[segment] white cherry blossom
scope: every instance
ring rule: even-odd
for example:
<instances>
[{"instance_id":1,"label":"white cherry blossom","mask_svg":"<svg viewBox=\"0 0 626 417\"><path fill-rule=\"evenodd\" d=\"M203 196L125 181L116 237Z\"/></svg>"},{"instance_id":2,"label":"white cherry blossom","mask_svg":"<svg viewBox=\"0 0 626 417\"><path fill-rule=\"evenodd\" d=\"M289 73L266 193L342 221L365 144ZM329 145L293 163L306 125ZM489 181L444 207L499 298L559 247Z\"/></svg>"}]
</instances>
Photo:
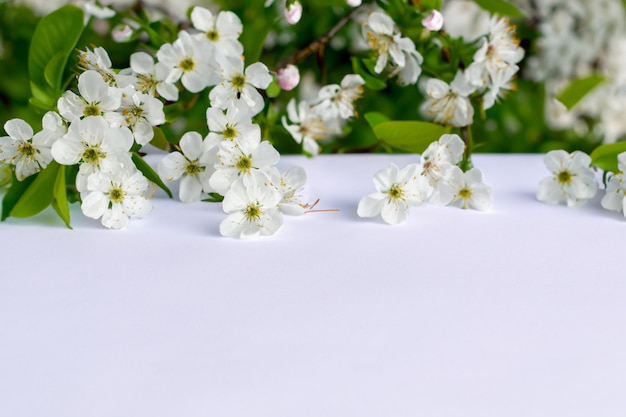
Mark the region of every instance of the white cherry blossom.
<instances>
[{"instance_id":1,"label":"white cherry blossom","mask_svg":"<svg viewBox=\"0 0 626 417\"><path fill-rule=\"evenodd\" d=\"M303 101L297 104L295 99L291 99L287 106L287 116L282 116L282 125L290 134L297 143L303 145L303 150L312 155L318 155L320 148L318 142L329 139L334 136L341 134L341 125L337 118L324 119L311 107L310 103Z\"/></svg>"},{"instance_id":2,"label":"white cherry blossom","mask_svg":"<svg viewBox=\"0 0 626 417\"><path fill-rule=\"evenodd\" d=\"M421 156L422 175L427 177L431 185L435 186L440 180L446 177L450 168L458 164L462 159L465 145L461 138L455 134L443 134L438 141L431 143Z\"/></svg>"},{"instance_id":3,"label":"white cherry blossom","mask_svg":"<svg viewBox=\"0 0 626 417\"><path fill-rule=\"evenodd\" d=\"M4 129L9 136L0 137L0 163L14 165L17 179L21 181L45 168L52 161L52 156L50 150L50 144L46 142L46 137L42 135L35 135L31 126L23 120L19 119L11 119L4 124Z\"/></svg>"},{"instance_id":4,"label":"white cherry blossom","mask_svg":"<svg viewBox=\"0 0 626 417\"><path fill-rule=\"evenodd\" d=\"M240 57L243 52L243 47L238 39L243 30L243 26L240 19L235 13L228 11L221 11L215 16L212 12L205 8L197 6L192 10L191 19L194 28L202 32L194 37L207 46L207 50L208 54L213 55L218 54L224 57Z\"/></svg>"},{"instance_id":5,"label":"white cherry blossom","mask_svg":"<svg viewBox=\"0 0 626 417\"><path fill-rule=\"evenodd\" d=\"M482 211L488 210L492 204L492 193L491 188L484 183L482 173L479 169L473 168L464 173L458 166L452 166L449 170L447 176L442 180L438 182L432 195L429 201L434 204L439 205L445 205L459 203L463 209L470 208Z\"/></svg>"},{"instance_id":6,"label":"white cherry blossom","mask_svg":"<svg viewBox=\"0 0 626 417\"><path fill-rule=\"evenodd\" d=\"M221 72L221 77L222 81L212 89L209 95L210 100L213 107L225 109L238 102L244 102L250 109L252 114L256 115L264 108L265 104L264 99L257 89L266 89L272 81L272 77L265 65L259 62L251 64L244 70L244 61L241 59L227 59L222 63Z\"/></svg>"},{"instance_id":7,"label":"white cherry blossom","mask_svg":"<svg viewBox=\"0 0 626 417\"><path fill-rule=\"evenodd\" d=\"M283 225L283 215L279 208L279 203L283 197L276 188L264 181L258 181L253 177L246 180L239 179L234 183L224 198L222 205L224 212L229 216L220 224L219 231L224 236L243 238L248 238L260 235L272 235Z\"/></svg>"},{"instance_id":8,"label":"white cherry blossom","mask_svg":"<svg viewBox=\"0 0 626 417\"><path fill-rule=\"evenodd\" d=\"M538 200L550 204L557 204L565 200L569 207L577 207L582 205L595 196L598 186L594 171L590 166L591 158L586 154L580 151L575 151L570 154L563 150L549 151L544 158L544 163L552 175L541 181L537 195Z\"/></svg>"},{"instance_id":9,"label":"white cherry blossom","mask_svg":"<svg viewBox=\"0 0 626 417\"><path fill-rule=\"evenodd\" d=\"M123 90L121 112L126 126L130 128L137 143L141 145L145 145L153 139L154 135L153 127L165 123L165 117L163 109L163 103L159 100L150 95L135 91L133 87L130 86Z\"/></svg>"},{"instance_id":10,"label":"white cherry blossom","mask_svg":"<svg viewBox=\"0 0 626 417\"><path fill-rule=\"evenodd\" d=\"M97 219L101 218L101 222L106 228L121 229L125 228L130 218L142 218L152 210L152 206L147 197L151 188L150 184L145 177L132 166L121 164L116 164L89 176L81 205L81 209L84 215L90 218Z\"/></svg>"},{"instance_id":11,"label":"white cherry blossom","mask_svg":"<svg viewBox=\"0 0 626 417\"><path fill-rule=\"evenodd\" d=\"M267 171L271 183L280 193L282 197L279 203L279 207L282 212L289 215L300 215L304 214L306 205L302 201L302 197L301 191L306 182L306 171L301 167L294 167L281 174L277 168L273 167Z\"/></svg>"},{"instance_id":12,"label":"white cherry blossom","mask_svg":"<svg viewBox=\"0 0 626 417\"><path fill-rule=\"evenodd\" d=\"M348 119L355 116L356 112L354 106L354 102L362 96L364 81L360 75L354 74L347 74L342 80L340 85L334 84L324 86L320 89L316 103L313 106L313 110L326 120L333 118L337 118Z\"/></svg>"},{"instance_id":13,"label":"white cherry blossom","mask_svg":"<svg viewBox=\"0 0 626 417\"><path fill-rule=\"evenodd\" d=\"M468 83L463 72L459 71L450 85L441 80L433 78L428 80L426 84L426 92L428 99L424 104L422 108L427 114L434 118L435 123L445 124L455 127L461 127L469 125L473 123L474 110L469 99L469 95L475 91L475 88Z\"/></svg>"},{"instance_id":14,"label":"white cherry blossom","mask_svg":"<svg viewBox=\"0 0 626 417\"><path fill-rule=\"evenodd\" d=\"M420 173L421 167L417 164L411 164L401 169L392 162L388 167L378 172L374 177L374 183L377 191L362 198L358 203L357 214L361 217L374 217L380 214L383 220L389 224L400 224L406 220L409 206L416 206L426 201L432 191L429 181Z\"/></svg>"},{"instance_id":15,"label":"white cherry blossom","mask_svg":"<svg viewBox=\"0 0 626 417\"><path fill-rule=\"evenodd\" d=\"M160 177L169 182L182 178L179 189L179 197L182 202L189 203L199 201L203 192L213 192L209 184L209 179L214 171L213 165L215 164L215 154L207 145L198 132L188 132L184 134L179 143L181 152L172 152L159 161L157 168Z\"/></svg>"},{"instance_id":16,"label":"white cherry blossom","mask_svg":"<svg viewBox=\"0 0 626 417\"><path fill-rule=\"evenodd\" d=\"M139 90L143 93L151 95L156 97L157 94L170 101L177 101L179 94L177 87L172 83L165 82L170 72L167 66L161 62L155 62L153 57L144 52L136 52L131 55L130 60L130 66L132 70L136 75L137 79L136 84Z\"/></svg>"},{"instance_id":17,"label":"white cherry blossom","mask_svg":"<svg viewBox=\"0 0 626 417\"><path fill-rule=\"evenodd\" d=\"M222 140L239 141L243 138L257 142L261 142L261 130L259 125L252 123L252 116L248 107L243 103L236 103L225 111L219 108L209 107L206 112L207 124L210 132L207 139L211 145L217 146Z\"/></svg>"}]
</instances>

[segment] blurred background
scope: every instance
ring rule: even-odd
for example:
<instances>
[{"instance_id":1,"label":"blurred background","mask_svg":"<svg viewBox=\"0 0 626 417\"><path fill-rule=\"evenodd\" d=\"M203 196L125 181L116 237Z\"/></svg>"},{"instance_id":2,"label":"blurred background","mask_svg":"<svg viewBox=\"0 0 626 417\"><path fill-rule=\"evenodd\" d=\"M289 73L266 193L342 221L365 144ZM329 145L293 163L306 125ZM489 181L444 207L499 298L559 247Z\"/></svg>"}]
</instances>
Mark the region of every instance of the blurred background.
<instances>
[{"instance_id":1,"label":"blurred background","mask_svg":"<svg viewBox=\"0 0 626 417\"><path fill-rule=\"evenodd\" d=\"M523 16L511 19L525 53L513 90L507 93L500 102L482 114L477 112L472 128L476 152L512 152L535 153L558 149L590 151L599 144L626 139L626 8L624 0L513 0ZM141 11L160 24L154 26L166 36L175 37L179 29L187 27L188 9L196 4L215 10L230 10L238 14L245 27L240 39L246 52L262 47L260 58L273 72L285 58L321 36L351 11L352 7L342 0L301 0L304 12L301 20L295 25L289 25L283 18L284 1L244 0L182 0L108 1L99 3L116 10ZM41 126L41 115L29 105L28 47L35 27L41 16L68 2L53 0L0 0L0 123L18 116L35 126ZM418 108L424 100L423 83L403 87L389 81L386 87L378 91L366 90L356 105L358 113L342 136L324 144L324 153L361 152L389 152L389 148L380 146L363 115L370 111L380 112L393 120L424 120ZM302 81L297 91L281 92L275 101L275 119L279 120L289 99L310 97L323 84L340 82L345 74L353 72L352 56L365 55L359 17L341 28L325 49L323 59L313 54L299 64ZM107 19L91 18L78 48L101 46L108 51L115 69L127 68L130 54L136 51L150 49L142 36L121 39L114 31L127 24L121 13ZM489 15L472 0L444 0L441 4L446 32L469 43L487 31ZM207 94L200 94L195 104L188 109L183 120L164 127L165 135L179 135L190 130L207 133L205 111L209 104ZM592 75L602 76L603 81L569 111L554 98L572 82ZM278 122L271 127L271 140L281 153L300 153L301 149ZM422 34L422 28L413 28L396 21L407 36L418 39Z\"/></svg>"}]
</instances>

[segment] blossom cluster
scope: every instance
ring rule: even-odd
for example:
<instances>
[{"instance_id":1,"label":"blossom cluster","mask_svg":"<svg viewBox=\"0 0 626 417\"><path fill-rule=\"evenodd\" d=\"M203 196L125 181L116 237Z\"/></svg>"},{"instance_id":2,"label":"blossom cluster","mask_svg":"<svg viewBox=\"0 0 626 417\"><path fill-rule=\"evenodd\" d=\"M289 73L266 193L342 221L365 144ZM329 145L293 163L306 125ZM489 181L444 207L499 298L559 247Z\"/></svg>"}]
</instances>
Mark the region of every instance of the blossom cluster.
<instances>
[{"instance_id":1,"label":"blossom cluster","mask_svg":"<svg viewBox=\"0 0 626 417\"><path fill-rule=\"evenodd\" d=\"M571 153L561 150L556 150L547 153L543 161L552 175L546 178L540 183L537 195L538 200L548 204L557 204L564 202L570 207L580 207L594 198L600 188L598 182L596 170L591 166L592 160L590 156L580 151L575 151ZM603 208L613 211L621 211L626 217L626 180L624 176L626 171L626 151L617 155L617 172L607 173L605 184L604 194L600 203Z\"/></svg>"},{"instance_id":2,"label":"blossom cluster","mask_svg":"<svg viewBox=\"0 0 626 417\"><path fill-rule=\"evenodd\" d=\"M465 145L459 136L454 134L444 134L438 141L431 143L421 156L421 161L400 168L392 164L374 175L374 183L377 191L362 198L359 203L357 212L360 217L374 217L380 215L383 221L389 224L400 224L406 220L408 208L427 202L441 206L458 203L462 208L471 208L483 211L489 209L492 204L492 189L484 183L482 173L478 168L472 168L464 172L458 165L462 160Z\"/></svg>"}]
</instances>

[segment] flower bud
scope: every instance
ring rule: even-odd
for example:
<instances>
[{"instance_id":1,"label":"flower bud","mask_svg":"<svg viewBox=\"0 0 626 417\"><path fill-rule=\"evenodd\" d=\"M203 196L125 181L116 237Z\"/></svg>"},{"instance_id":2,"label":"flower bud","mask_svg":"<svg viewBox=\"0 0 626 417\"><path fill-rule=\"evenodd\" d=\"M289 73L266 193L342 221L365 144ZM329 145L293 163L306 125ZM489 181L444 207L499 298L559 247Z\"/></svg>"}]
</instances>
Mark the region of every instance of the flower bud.
<instances>
[{"instance_id":1,"label":"flower bud","mask_svg":"<svg viewBox=\"0 0 626 417\"><path fill-rule=\"evenodd\" d=\"M302 4L297 0L287 6L284 12L285 18L289 24L293 25L299 22L302 16Z\"/></svg>"},{"instance_id":2,"label":"flower bud","mask_svg":"<svg viewBox=\"0 0 626 417\"><path fill-rule=\"evenodd\" d=\"M424 27L430 31L439 31L443 27L444 19L442 14L437 10L433 10L430 15L423 19L421 23Z\"/></svg>"},{"instance_id":3,"label":"flower bud","mask_svg":"<svg viewBox=\"0 0 626 417\"><path fill-rule=\"evenodd\" d=\"M361 5L362 3L362 1L360 0L346 0L347 4L352 7L357 7Z\"/></svg>"},{"instance_id":4,"label":"flower bud","mask_svg":"<svg viewBox=\"0 0 626 417\"><path fill-rule=\"evenodd\" d=\"M298 68L291 63L277 71L277 82L279 86L282 90L289 91L296 87L300 81L300 76Z\"/></svg>"},{"instance_id":5,"label":"flower bud","mask_svg":"<svg viewBox=\"0 0 626 417\"><path fill-rule=\"evenodd\" d=\"M129 25L123 24L118 25L112 30L111 35L114 41L120 43L126 42L130 40L133 34L133 29Z\"/></svg>"}]
</instances>

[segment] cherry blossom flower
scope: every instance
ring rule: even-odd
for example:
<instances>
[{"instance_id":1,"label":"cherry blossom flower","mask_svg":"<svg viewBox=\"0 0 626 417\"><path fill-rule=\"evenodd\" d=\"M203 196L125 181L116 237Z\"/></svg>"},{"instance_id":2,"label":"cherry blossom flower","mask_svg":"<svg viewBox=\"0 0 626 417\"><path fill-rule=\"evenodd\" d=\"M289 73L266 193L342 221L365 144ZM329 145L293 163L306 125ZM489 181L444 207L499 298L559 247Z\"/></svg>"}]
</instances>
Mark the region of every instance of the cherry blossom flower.
<instances>
[{"instance_id":1,"label":"cherry blossom flower","mask_svg":"<svg viewBox=\"0 0 626 417\"><path fill-rule=\"evenodd\" d=\"M314 111L321 115L325 119L336 118L349 119L355 115L354 103L362 94L365 82L361 76L356 74L348 74L341 80L341 85L333 84L322 87L319 92L317 100L313 107Z\"/></svg>"},{"instance_id":2,"label":"cherry blossom flower","mask_svg":"<svg viewBox=\"0 0 626 417\"><path fill-rule=\"evenodd\" d=\"M285 19L289 24L293 25L297 24L300 20L302 16L303 10L302 4L297 0L295 0L286 6L284 13Z\"/></svg>"},{"instance_id":3,"label":"cherry blossom flower","mask_svg":"<svg viewBox=\"0 0 626 417\"><path fill-rule=\"evenodd\" d=\"M74 122L80 119L91 116L103 116L109 123L120 126L123 122L121 115L117 111L121 104L122 91L116 87L112 87L107 84L100 73L94 70L87 70L80 75L78 79L78 88L80 97L68 89L58 101L57 105L61 116L70 121Z\"/></svg>"},{"instance_id":4,"label":"cherry blossom flower","mask_svg":"<svg viewBox=\"0 0 626 417\"><path fill-rule=\"evenodd\" d=\"M210 178L209 182L212 188L217 192L223 195L228 191L237 178L242 177L254 177L259 178L259 183L267 179L266 171L278 162L280 155L276 149L267 141L258 142L252 139L244 138L245 139L237 142L231 141L223 141L218 146L217 156L219 160L215 165L216 170Z\"/></svg>"},{"instance_id":5,"label":"cherry blossom flower","mask_svg":"<svg viewBox=\"0 0 626 417\"><path fill-rule=\"evenodd\" d=\"M606 209L614 211L622 211L626 217L626 206L625 202L626 196L626 182L624 177L626 170L626 151L618 155L618 166L619 172L610 177L606 187L606 192L601 201L601 206Z\"/></svg>"},{"instance_id":6,"label":"cherry blossom flower","mask_svg":"<svg viewBox=\"0 0 626 417\"><path fill-rule=\"evenodd\" d=\"M426 84L426 91L428 99L424 104L422 108L426 113L434 118L435 123L446 124L455 127L461 127L469 125L473 122L474 111L468 96L476 90L468 83L463 72L459 71L450 85L441 80L432 78Z\"/></svg>"},{"instance_id":7,"label":"cherry blossom flower","mask_svg":"<svg viewBox=\"0 0 626 417\"><path fill-rule=\"evenodd\" d=\"M157 126L165 123L165 117L163 109L163 103L159 100L150 95L136 92L132 86L128 86L123 92L121 109L121 113L124 119L125 125L129 127L132 132L136 142L142 146L150 142L154 136L153 126Z\"/></svg>"},{"instance_id":8,"label":"cherry blossom flower","mask_svg":"<svg viewBox=\"0 0 626 417\"><path fill-rule=\"evenodd\" d=\"M374 177L374 183L377 191L362 198L358 204L357 213L360 217L374 217L380 214L383 220L389 224L400 224L406 220L409 206L421 205L427 199L431 192L432 188L425 177L420 174L421 167L417 164L411 164L401 169L392 162L388 167L378 172Z\"/></svg>"},{"instance_id":9,"label":"cherry blossom flower","mask_svg":"<svg viewBox=\"0 0 626 417\"><path fill-rule=\"evenodd\" d=\"M305 206L302 201L303 196L300 193L306 182L306 171L301 167L294 167L281 174L277 168L273 167L267 171L271 183L280 193L282 197L279 203L279 208L284 214L293 215L301 215L305 213Z\"/></svg>"},{"instance_id":10,"label":"cherry blossom flower","mask_svg":"<svg viewBox=\"0 0 626 417\"><path fill-rule=\"evenodd\" d=\"M488 210L492 204L492 193L491 188L484 183L482 173L479 169L473 168L464 173L458 166L452 166L443 180L438 182L432 195L429 201L434 204L439 205L445 205L459 203L463 209L470 208L482 211Z\"/></svg>"},{"instance_id":11,"label":"cherry blossom flower","mask_svg":"<svg viewBox=\"0 0 626 417\"><path fill-rule=\"evenodd\" d=\"M172 152L159 161L157 168L160 177L169 182L182 178L179 189L179 197L182 202L189 203L199 201L203 192L211 192L212 189L209 184L209 178L214 173L215 155L203 140L200 134L196 132L188 132L184 134L179 143L181 152Z\"/></svg>"},{"instance_id":12,"label":"cherry blossom flower","mask_svg":"<svg viewBox=\"0 0 626 417\"><path fill-rule=\"evenodd\" d=\"M222 141L226 140L235 141L239 141L243 138L257 142L261 142L261 130L259 125L252 123L252 116L248 107L243 103L238 103L227 108L226 113L222 109L210 107L206 110L207 124L210 131L207 140L212 146L216 146Z\"/></svg>"},{"instance_id":13,"label":"cherry blossom flower","mask_svg":"<svg viewBox=\"0 0 626 417\"><path fill-rule=\"evenodd\" d=\"M196 6L191 12L191 21L194 28L200 30L202 33L196 36L203 44L208 45L208 54L213 55L218 54L224 57L238 57L242 55L243 51L243 47L238 39L243 30L243 26L240 19L235 13L228 11L221 11L215 17L212 12L205 8Z\"/></svg>"},{"instance_id":14,"label":"cherry blossom flower","mask_svg":"<svg viewBox=\"0 0 626 417\"><path fill-rule=\"evenodd\" d=\"M544 158L544 163L552 175L541 181L537 197L539 201L550 204L557 204L565 200L568 207L576 207L582 205L595 196L598 186L594 171L590 166L591 158L585 153L580 151L576 151L570 154L563 150L549 151Z\"/></svg>"},{"instance_id":15,"label":"cherry blossom flower","mask_svg":"<svg viewBox=\"0 0 626 417\"><path fill-rule=\"evenodd\" d=\"M46 142L46 137L42 135L34 135L32 127L22 119L11 119L4 124L4 128L8 136L0 137L0 163L15 165L15 173L18 180L21 181L45 168L51 162L52 158L50 150L50 144Z\"/></svg>"},{"instance_id":16,"label":"cherry blossom flower","mask_svg":"<svg viewBox=\"0 0 626 417\"><path fill-rule=\"evenodd\" d=\"M177 40L172 44L167 43L161 46L157 54L158 61L166 64L170 72L165 80L166 83L174 83L180 79L184 87L189 91L193 93L199 92L211 85L215 85L218 81L217 75L210 62L210 56L203 51L198 41L191 37L189 33L181 31Z\"/></svg>"},{"instance_id":17,"label":"cherry blossom flower","mask_svg":"<svg viewBox=\"0 0 626 417\"><path fill-rule=\"evenodd\" d=\"M147 196L151 187L149 182L141 173L134 170L134 166L128 166L124 164L115 164L103 170L96 172L89 176L86 187L85 194L82 200L81 209L84 215L90 218L97 219L101 218L101 222L106 228L121 229L125 228L130 218L141 218L150 212L152 208Z\"/></svg>"},{"instance_id":18,"label":"cherry blossom flower","mask_svg":"<svg viewBox=\"0 0 626 417\"><path fill-rule=\"evenodd\" d=\"M86 190L87 178L92 174L101 170L104 164L120 163L124 165L132 165L129 152L133 142L133 135L127 127L112 128L102 116L90 116L71 124L66 135L54 143L51 148L52 155L57 162L64 165L72 165L81 164L76 180L77 189L81 193Z\"/></svg>"},{"instance_id":19,"label":"cherry blossom flower","mask_svg":"<svg viewBox=\"0 0 626 417\"><path fill-rule=\"evenodd\" d=\"M255 177L246 179L238 179L232 186L224 198L222 205L224 212L229 216L220 224L219 231L224 236L243 238L248 238L260 235L272 235L283 225L283 215L278 206L282 198L281 193L273 186L263 181L258 181Z\"/></svg>"},{"instance_id":20,"label":"cherry blossom flower","mask_svg":"<svg viewBox=\"0 0 626 417\"><path fill-rule=\"evenodd\" d=\"M148 94L156 97L157 94L170 101L178 101L179 92L174 84L165 82L170 72L167 66L160 62L155 62L153 57L144 52L136 52L131 55L130 60L130 67L137 77L136 85L142 93Z\"/></svg>"},{"instance_id":21,"label":"cherry blossom flower","mask_svg":"<svg viewBox=\"0 0 626 417\"><path fill-rule=\"evenodd\" d=\"M265 65L259 62L251 64L244 70L244 61L241 59L228 59L223 62L221 69L221 77L222 81L212 89L209 95L212 106L224 109L240 101L245 102L250 109L253 115L258 114L263 108L265 103L263 98L257 89L266 89L272 81L272 77Z\"/></svg>"},{"instance_id":22,"label":"cherry blossom flower","mask_svg":"<svg viewBox=\"0 0 626 417\"><path fill-rule=\"evenodd\" d=\"M318 155L320 148L317 142L325 140L342 133L341 126L337 118L324 119L311 107L310 103L303 101L297 104L293 98L287 105L287 115L291 124L289 124L285 116L282 117L282 125L290 134L297 143L303 145L303 150L312 155Z\"/></svg>"},{"instance_id":23,"label":"cherry blossom flower","mask_svg":"<svg viewBox=\"0 0 626 417\"><path fill-rule=\"evenodd\" d=\"M455 134L443 134L438 141L431 143L421 156L422 175L426 176L433 187L442 179L445 178L450 168L458 164L462 159L465 145L461 138Z\"/></svg>"}]
</instances>

